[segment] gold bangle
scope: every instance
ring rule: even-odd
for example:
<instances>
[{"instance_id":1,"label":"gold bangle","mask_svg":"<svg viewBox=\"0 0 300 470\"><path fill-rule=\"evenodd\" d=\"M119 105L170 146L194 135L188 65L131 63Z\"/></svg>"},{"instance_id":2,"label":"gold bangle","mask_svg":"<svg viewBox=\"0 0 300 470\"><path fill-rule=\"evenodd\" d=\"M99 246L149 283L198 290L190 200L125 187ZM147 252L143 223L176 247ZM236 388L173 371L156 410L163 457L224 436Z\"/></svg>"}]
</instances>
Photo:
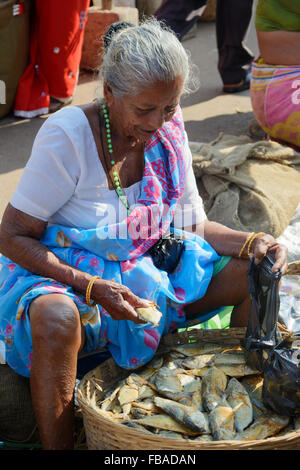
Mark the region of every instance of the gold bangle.
<instances>
[{"instance_id":1,"label":"gold bangle","mask_svg":"<svg viewBox=\"0 0 300 470\"><path fill-rule=\"evenodd\" d=\"M88 306L92 307L95 305L95 301L94 303L91 303L91 299L90 298L92 289L94 282L98 279L100 279L100 276L93 276L89 282L89 283L86 290L86 304L87 302Z\"/></svg>"},{"instance_id":2,"label":"gold bangle","mask_svg":"<svg viewBox=\"0 0 300 470\"><path fill-rule=\"evenodd\" d=\"M243 246L239 253L238 258L242 258L241 257L248 243L255 234L255 232L253 232L247 237L246 241Z\"/></svg>"},{"instance_id":3,"label":"gold bangle","mask_svg":"<svg viewBox=\"0 0 300 470\"><path fill-rule=\"evenodd\" d=\"M249 243L248 248L248 252L247 252L249 259L250 257L250 249L252 244L254 240L255 239L260 236L262 235L266 235L265 234L264 232L260 232L254 235Z\"/></svg>"}]
</instances>

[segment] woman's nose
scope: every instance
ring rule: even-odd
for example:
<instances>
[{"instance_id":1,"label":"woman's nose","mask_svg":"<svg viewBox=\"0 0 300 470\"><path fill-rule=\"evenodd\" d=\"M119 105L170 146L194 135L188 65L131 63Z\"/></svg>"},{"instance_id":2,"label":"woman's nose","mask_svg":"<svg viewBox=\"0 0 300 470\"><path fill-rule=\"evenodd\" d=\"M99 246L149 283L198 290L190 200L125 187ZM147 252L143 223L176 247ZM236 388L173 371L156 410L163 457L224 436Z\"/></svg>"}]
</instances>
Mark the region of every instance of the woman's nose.
<instances>
[{"instance_id":1,"label":"woman's nose","mask_svg":"<svg viewBox=\"0 0 300 470\"><path fill-rule=\"evenodd\" d=\"M148 125L149 130L155 130L160 128L163 127L163 126L165 122L164 111L158 110L154 110L149 117Z\"/></svg>"}]
</instances>

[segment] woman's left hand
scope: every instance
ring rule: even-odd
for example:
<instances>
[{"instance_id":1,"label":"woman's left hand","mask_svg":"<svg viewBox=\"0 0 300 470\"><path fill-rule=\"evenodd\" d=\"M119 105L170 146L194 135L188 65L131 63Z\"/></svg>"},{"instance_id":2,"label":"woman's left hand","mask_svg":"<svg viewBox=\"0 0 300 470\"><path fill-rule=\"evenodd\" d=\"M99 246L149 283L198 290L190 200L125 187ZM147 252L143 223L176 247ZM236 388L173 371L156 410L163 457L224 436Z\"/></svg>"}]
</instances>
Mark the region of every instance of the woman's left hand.
<instances>
[{"instance_id":1,"label":"woman's left hand","mask_svg":"<svg viewBox=\"0 0 300 470\"><path fill-rule=\"evenodd\" d=\"M288 266L287 259L287 255L288 251L286 247L275 240L274 237L268 234L264 234L254 239L251 245L250 255L254 256L256 264L260 263L264 257L268 253L274 258L275 262L272 269L274 273L281 269L282 274L286 273Z\"/></svg>"}]
</instances>

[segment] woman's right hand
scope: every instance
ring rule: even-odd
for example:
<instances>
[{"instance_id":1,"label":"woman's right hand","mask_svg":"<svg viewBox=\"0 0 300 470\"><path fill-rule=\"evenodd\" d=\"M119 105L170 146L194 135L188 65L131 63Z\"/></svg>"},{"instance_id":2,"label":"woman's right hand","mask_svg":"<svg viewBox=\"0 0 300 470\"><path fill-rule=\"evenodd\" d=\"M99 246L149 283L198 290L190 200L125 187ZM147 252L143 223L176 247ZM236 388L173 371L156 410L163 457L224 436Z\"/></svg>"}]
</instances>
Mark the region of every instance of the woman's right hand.
<instances>
[{"instance_id":1,"label":"woman's right hand","mask_svg":"<svg viewBox=\"0 0 300 470\"><path fill-rule=\"evenodd\" d=\"M116 320L130 320L137 324L146 322L139 319L135 308L140 307L149 307L149 301L138 297L127 287L121 284L111 281L99 279L94 282L91 294L91 299L103 307L112 318Z\"/></svg>"}]
</instances>

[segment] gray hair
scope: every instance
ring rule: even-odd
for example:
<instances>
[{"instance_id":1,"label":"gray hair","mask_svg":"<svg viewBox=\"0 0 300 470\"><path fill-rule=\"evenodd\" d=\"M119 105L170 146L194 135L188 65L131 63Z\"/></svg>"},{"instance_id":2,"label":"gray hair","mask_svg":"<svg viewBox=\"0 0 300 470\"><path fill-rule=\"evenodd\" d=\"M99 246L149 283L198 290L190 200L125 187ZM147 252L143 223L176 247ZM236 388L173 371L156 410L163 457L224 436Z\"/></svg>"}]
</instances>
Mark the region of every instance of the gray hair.
<instances>
[{"instance_id":1,"label":"gray hair","mask_svg":"<svg viewBox=\"0 0 300 470\"><path fill-rule=\"evenodd\" d=\"M139 93L146 87L160 81L170 82L179 76L183 77L183 94L190 93L198 88L198 73L193 74L195 66L191 65L189 54L184 48L173 32L154 18L148 18L139 25L123 29L113 34L104 55L102 65L99 71L101 79L110 86L114 94L119 97L125 95L135 95Z\"/></svg>"}]
</instances>

